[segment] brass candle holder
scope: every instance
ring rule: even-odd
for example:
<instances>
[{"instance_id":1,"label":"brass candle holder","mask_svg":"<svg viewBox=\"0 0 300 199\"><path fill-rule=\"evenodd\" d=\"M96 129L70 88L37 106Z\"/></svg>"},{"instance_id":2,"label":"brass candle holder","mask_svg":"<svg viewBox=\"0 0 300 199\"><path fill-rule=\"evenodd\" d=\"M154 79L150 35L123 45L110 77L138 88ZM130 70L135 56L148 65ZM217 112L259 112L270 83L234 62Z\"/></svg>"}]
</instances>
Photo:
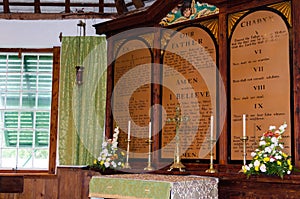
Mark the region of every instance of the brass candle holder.
<instances>
[{"instance_id":1,"label":"brass candle holder","mask_svg":"<svg viewBox=\"0 0 300 199\"><path fill-rule=\"evenodd\" d=\"M209 173L217 173L217 171L218 170L214 169L213 162L214 153L213 152L213 144L217 141L214 139L209 139L208 141L210 145L210 165L209 169L208 169L204 172Z\"/></svg>"},{"instance_id":2,"label":"brass candle holder","mask_svg":"<svg viewBox=\"0 0 300 199\"><path fill-rule=\"evenodd\" d=\"M152 154L151 149L152 147L151 146L153 142L153 140L149 139L145 141L148 143L149 150L148 155L148 162L147 167L144 168L144 170L153 171L154 169L155 168L151 166L151 161L152 163L151 158Z\"/></svg>"},{"instance_id":3,"label":"brass candle holder","mask_svg":"<svg viewBox=\"0 0 300 199\"><path fill-rule=\"evenodd\" d=\"M126 140L127 142L127 146L126 157L126 161L124 165L124 168L127 169L131 169L131 167L129 163L129 156L130 148L129 150L130 146L130 141L132 140L128 139Z\"/></svg>"},{"instance_id":4,"label":"brass candle holder","mask_svg":"<svg viewBox=\"0 0 300 199\"><path fill-rule=\"evenodd\" d=\"M176 110L176 114L174 118L168 118L166 122L168 123L172 122L176 123L175 138L176 145L175 148L174 157L174 161L173 163L168 170L168 171L172 171L174 169L179 169L180 173L181 172L185 171L185 166L182 164L180 154L181 156L180 149L180 140L179 129L181 122L185 122L189 120L189 118L187 117L181 117L180 113L180 109L179 105L177 105Z\"/></svg>"},{"instance_id":5,"label":"brass candle holder","mask_svg":"<svg viewBox=\"0 0 300 199\"><path fill-rule=\"evenodd\" d=\"M243 136L239 139L243 142L243 166L246 166L246 155L247 157L246 148L246 143L248 139L248 136ZM238 172L243 172L243 169L242 169Z\"/></svg>"},{"instance_id":6,"label":"brass candle holder","mask_svg":"<svg viewBox=\"0 0 300 199\"><path fill-rule=\"evenodd\" d=\"M179 144L180 144L179 140L179 136L177 132L176 135L176 146L174 156L174 161L173 163L168 170L168 171L172 171L174 169L179 169L180 173L181 172L185 171L185 167L182 163L181 160L179 146L180 148Z\"/></svg>"}]
</instances>

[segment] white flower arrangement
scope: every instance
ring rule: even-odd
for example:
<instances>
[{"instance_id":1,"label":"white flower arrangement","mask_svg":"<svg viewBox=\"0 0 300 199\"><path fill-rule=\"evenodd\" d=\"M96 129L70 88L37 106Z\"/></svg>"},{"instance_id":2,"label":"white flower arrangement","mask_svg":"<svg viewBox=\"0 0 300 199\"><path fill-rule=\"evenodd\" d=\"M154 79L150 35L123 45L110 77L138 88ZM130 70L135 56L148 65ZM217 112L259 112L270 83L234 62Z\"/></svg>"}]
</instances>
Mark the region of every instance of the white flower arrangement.
<instances>
[{"instance_id":1,"label":"white flower arrangement","mask_svg":"<svg viewBox=\"0 0 300 199\"><path fill-rule=\"evenodd\" d=\"M287 124L283 124L277 130L275 126L270 126L268 131L264 133L260 140L258 148L254 152L250 153L253 158L249 165L243 165L243 171L248 177L251 175L267 174L268 175L279 175L282 179L284 175L289 175L293 171L293 167L291 161L291 157L283 152L284 146L283 141L281 143L282 135L285 131Z\"/></svg>"},{"instance_id":2,"label":"white flower arrangement","mask_svg":"<svg viewBox=\"0 0 300 199\"><path fill-rule=\"evenodd\" d=\"M119 127L115 127L113 137L114 138L105 140L102 144L102 150L98 158L94 160L94 164L91 166L92 168L99 169L103 171L108 168L113 169L119 169L124 167L125 153L121 150L118 147L118 143Z\"/></svg>"}]
</instances>

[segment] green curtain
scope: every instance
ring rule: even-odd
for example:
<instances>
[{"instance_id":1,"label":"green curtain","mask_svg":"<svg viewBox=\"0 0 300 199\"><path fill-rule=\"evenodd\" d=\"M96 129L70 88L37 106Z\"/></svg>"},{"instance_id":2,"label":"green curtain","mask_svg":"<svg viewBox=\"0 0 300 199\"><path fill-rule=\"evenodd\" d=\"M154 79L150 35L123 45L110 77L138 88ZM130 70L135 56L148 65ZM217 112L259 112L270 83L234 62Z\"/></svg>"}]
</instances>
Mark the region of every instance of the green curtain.
<instances>
[{"instance_id":1,"label":"green curtain","mask_svg":"<svg viewBox=\"0 0 300 199\"><path fill-rule=\"evenodd\" d=\"M60 86L59 99L59 149L59 165L87 165L93 163L93 161L99 155L103 138L105 126L106 83L107 52L106 47L106 38L103 36L96 37L84 36L80 37L63 37L62 41L61 56ZM76 84L76 66L84 66L83 78L83 82L80 86Z\"/></svg>"}]
</instances>

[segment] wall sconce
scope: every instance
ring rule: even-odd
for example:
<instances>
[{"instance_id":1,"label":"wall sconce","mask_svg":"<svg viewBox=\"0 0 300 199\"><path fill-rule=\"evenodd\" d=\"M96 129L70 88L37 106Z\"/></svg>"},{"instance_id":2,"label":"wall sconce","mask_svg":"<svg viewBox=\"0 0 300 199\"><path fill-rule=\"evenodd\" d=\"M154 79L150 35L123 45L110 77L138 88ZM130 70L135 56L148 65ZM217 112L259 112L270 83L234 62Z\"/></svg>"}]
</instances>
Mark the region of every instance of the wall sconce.
<instances>
[{"instance_id":1,"label":"wall sconce","mask_svg":"<svg viewBox=\"0 0 300 199\"><path fill-rule=\"evenodd\" d=\"M83 77L84 67L82 66L77 66L75 67L76 69L76 81L77 85L81 85L83 82Z\"/></svg>"}]
</instances>

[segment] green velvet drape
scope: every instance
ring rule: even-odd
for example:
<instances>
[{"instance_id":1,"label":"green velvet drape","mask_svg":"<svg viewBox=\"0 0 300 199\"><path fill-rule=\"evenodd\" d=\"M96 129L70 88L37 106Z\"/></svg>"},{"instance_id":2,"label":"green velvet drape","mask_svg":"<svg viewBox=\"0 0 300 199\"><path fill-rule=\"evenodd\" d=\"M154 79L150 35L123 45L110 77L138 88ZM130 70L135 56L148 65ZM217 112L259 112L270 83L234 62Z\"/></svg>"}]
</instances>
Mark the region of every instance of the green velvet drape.
<instances>
[{"instance_id":1,"label":"green velvet drape","mask_svg":"<svg viewBox=\"0 0 300 199\"><path fill-rule=\"evenodd\" d=\"M101 147L104 131L105 123L106 81L107 53L106 50L106 37L94 37L86 36L84 37L63 37L62 41L61 58L60 84L59 101L59 145L58 149L59 157L59 165L84 165L91 164L99 154ZM83 78L83 85L76 85L76 71L75 67L79 65L84 67Z\"/></svg>"}]
</instances>

